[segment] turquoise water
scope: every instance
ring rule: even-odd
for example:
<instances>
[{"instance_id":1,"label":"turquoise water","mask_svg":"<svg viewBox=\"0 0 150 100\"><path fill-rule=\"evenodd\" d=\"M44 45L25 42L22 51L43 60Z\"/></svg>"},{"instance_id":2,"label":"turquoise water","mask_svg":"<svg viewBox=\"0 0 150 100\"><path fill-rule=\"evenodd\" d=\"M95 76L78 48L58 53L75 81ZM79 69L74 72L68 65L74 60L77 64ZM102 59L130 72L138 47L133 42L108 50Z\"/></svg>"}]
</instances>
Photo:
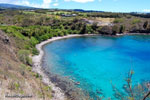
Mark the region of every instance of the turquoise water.
<instances>
[{"instance_id":1,"label":"turquoise water","mask_svg":"<svg viewBox=\"0 0 150 100\"><path fill-rule=\"evenodd\" d=\"M113 98L112 84L116 86L122 91L124 91L122 88L125 83L125 78L127 77L127 73L132 69L135 73L133 77L133 84L145 81L150 79L150 36L144 35L134 35L132 36L126 36L114 37L104 36L82 37L66 39L65 39L53 42L45 46L44 49L46 54L45 57L46 62L49 66L50 71L54 73L54 74L58 74L62 76L66 76L80 83L79 87L80 87L85 91L87 91L93 99L96 95ZM101 90L101 93L96 92Z\"/></svg>"}]
</instances>

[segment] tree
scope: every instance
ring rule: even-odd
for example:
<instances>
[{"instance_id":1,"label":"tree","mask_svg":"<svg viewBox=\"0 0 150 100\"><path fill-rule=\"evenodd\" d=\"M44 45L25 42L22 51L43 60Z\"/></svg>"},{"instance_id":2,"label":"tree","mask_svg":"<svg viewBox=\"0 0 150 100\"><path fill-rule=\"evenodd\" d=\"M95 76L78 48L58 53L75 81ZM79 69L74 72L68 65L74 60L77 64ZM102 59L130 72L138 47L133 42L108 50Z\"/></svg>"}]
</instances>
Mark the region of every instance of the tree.
<instances>
[{"instance_id":1,"label":"tree","mask_svg":"<svg viewBox=\"0 0 150 100\"><path fill-rule=\"evenodd\" d=\"M112 28L112 33L113 31L112 35L116 35L114 34L119 33L119 29L117 25L114 25Z\"/></svg>"},{"instance_id":2,"label":"tree","mask_svg":"<svg viewBox=\"0 0 150 100\"><path fill-rule=\"evenodd\" d=\"M98 28L98 22L97 24L96 22L92 24L92 29L95 30Z\"/></svg>"},{"instance_id":3,"label":"tree","mask_svg":"<svg viewBox=\"0 0 150 100\"><path fill-rule=\"evenodd\" d=\"M34 37L31 37L30 40L30 42L33 47L38 43L40 42Z\"/></svg>"},{"instance_id":4,"label":"tree","mask_svg":"<svg viewBox=\"0 0 150 100\"><path fill-rule=\"evenodd\" d=\"M87 25L86 30L87 33L90 34L94 33L92 27L89 25Z\"/></svg>"},{"instance_id":5,"label":"tree","mask_svg":"<svg viewBox=\"0 0 150 100\"><path fill-rule=\"evenodd\" d=\"M86 32L86 24L84 24L80 32L80 34L85 34Z\"/></svg>"},{"instance_id":6,"label":"tree","mask_svg":"<svg viewBox=\"0 0 150 100\"><path fill-rule=\"evenodd\" d=\"M148 100L150 99L149 95L150 97L150 82L145 82L138 84L133 85L132 82L133 80L132 79L134 72L131 70L128 74L127 78L126 79L126 85L125 83L123 87L124 91L124 92L118 89L113 85L112 85L113 87L114 95L116 99L121 100Z\"/></svg>"},{"instance_id":7,"label":"tree","mask_svg":"<svg viewBox=\"0 0 150 100\"><path fill-rule=\"evenodd\" d=\"M45 34L40 37L40 41L43 41L49 39L49 38L48 34Z\"/></svg>"}]
</instances>

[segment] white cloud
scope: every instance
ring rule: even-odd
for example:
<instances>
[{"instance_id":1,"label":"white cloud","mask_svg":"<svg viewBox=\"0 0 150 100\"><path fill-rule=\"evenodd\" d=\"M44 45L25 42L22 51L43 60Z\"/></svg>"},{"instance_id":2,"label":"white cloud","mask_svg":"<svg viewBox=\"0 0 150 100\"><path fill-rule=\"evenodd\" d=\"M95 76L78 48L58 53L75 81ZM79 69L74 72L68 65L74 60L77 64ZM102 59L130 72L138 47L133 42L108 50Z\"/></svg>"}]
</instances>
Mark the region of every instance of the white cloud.
<instances>
[{"instance_id":1,"label":"white cloud","mask_svg":"<svg viewBox=\"0 0 150 100\"><path fill-rule=\"evenodd\" d=\"M72 1L70 0L63 0L66 2Z\"/></svg>"},{"instance_id":2,"label":"white cloud","mask_svg":"<svg viewBox=\"0 0 150 100\"><path fill-rule=\"evenodd\" d=\"M19 5L30 6L30 5L29 1L25 0L21 1L15 1L14 4Z\"/></svg>"},{"instance_id":3,"label":"white cloud","mask_svg":"<svg viewBox=\"0 0 150 100\"><path fill-rule=\"evenodd\" d=\"M0 3L6 3L19 5L28 6L40 8L50 8L50 6L52 2L52 0L43 0L42 3L43 4L33 3L29 2L29 0L0 0ZM58 0L55 0L56 3ZM56 5L58 4L53 4Z\"/></svg>"},{"instance_id":4,"label":"white cloud","mask_svg":"<svg viewBox=\"0 0 150 100\"><path fill-rule=\"evenodd\" d=\"M18 0L12 0L14 1L10 0L0 0L0 3L4 3L15 4L13 3L20 1Z\"/></svg>"},{"instance_id":5,"label":"white cloud","mask_svg":"<svg viewBox=\"0 0 150 100\"><path fill-rule=\"evenodd\" d=\"M43 0L43 4L40 6L43 8L49 8L52 1L53 0Z\"/></svg>"},{"instance_id":6,"label":"white cloud","mask_svg":"<svg viewBox=\"0 0 150 100\"><path fill-rule=\"evenodd\" d=\"M143 12L150 12L150 9L144 9Z\"/></svg>"},{"instance_id":7,"label":"white cloud","mask_svg":"<svg viewBox=\"0 0 150 100\"><path fill-rule=\"evenodd\" d=\"M82 3L92 2L96 0L63 0L67 2L72 1Z\"/></svg>"},{"instance_id":8,"label":"white cloud","mask_svg":"<svg viewBox=\"0 0 150 100\"><path fill-rule=\"evenodd\" d=\"M103 0L98 0L100 2Z\"/></svg>"},{"instance_id":9,"label":"white cloud","mask_svg":"<svg viewBox=\"0 0 150 100\"><path fill-rule=\"evenodd\" d=\"M59 4L58 3L54 3L53 6L58 6Z\"/></svg>"},{"instance_id":10,"label":"white cloud","mask_svg":"<svg viewBox=\"0 0 150 100\"><path fill-rule=\"evenodd\" d=\"M42 8L42 6L38 4L32 3L31 3L27 0L20 1L16 0L17 1L13 0L15 1L11 3L13 4L26 6L37 7L37 8L40 7Z\"/></svg>"}]
</instances>

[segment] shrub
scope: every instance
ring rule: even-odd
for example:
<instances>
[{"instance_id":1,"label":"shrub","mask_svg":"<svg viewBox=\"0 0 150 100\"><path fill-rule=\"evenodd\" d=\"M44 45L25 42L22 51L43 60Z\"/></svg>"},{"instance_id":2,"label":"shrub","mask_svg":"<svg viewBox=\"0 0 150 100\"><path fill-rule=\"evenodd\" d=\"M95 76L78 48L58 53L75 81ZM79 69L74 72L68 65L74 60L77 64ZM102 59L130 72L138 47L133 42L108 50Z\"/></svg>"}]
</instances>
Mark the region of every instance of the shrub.
<instances>
[{"instance_id":1,"label":"shrub","mask_svg":"<svg viewBox=\"0 0 150 100\"><path fill-rule=\"evenodd\" d=\"M37 38L32 37L31 36L30 42L33 47L37 44L40 42L36 39Z\"/></svg>"},{"instance_id":2,"label":"shrub","mask_svg":"<svg viewBox=\"0 0 150 100\"><path fill-rule=\"evenodd\" d=\"M61 31L63 32L64 36L68 35L67 31L65 30Z\"/></svg>"},{"instance_id":3,"label":"shrub","mask_svg":"<svg viewBox=\"0 0 150 100\"><path fill-rule=\"evenodd\" d=\"M35 48L32 49L32 54L34 55L38 55L39 53L39 51Z\"/></svg>"},{"instance_id":4,"label":"shrub","mask_svg":"<svg viewBox=\"0 0 150 100\"><path fill-rule=\"evenodd\" d=\"M26 67L26 65L22 64L21 65L20 64L21 68L25 69Z\"/></svg>"},{"instance_id":5,"label":"shrub","mask_svg":"<svg viewBox=\"0 0 150 100\"><path fill-rule=\"evenodd\" d=\"M49 86L45 86L44 89L46 91L51 91L53 89Z\"/></svg>"},{"instance_id":6,"label":"shrub","mask_svg":"<svg viewBox=\"0 0 150 100\"><path fill-rule=\"evenodd\" d=\"M141 22L141 20L139 19L133 19L132 22L132 24L136 24Z\"/></svg>"},{"instance_id":7,"label":"shrub","mask_svg":"<svg viewBox=\"0 0 150 100\"><path fill-rule=\"evenodd\" d=\"M18 52L18 56L21 62L23 62L25 64L32 65L32 60L29 56L30 52L27 50L21 50Z\"/></svg>"},{"instance_id":8,"label":"shrub","mask_svg":"<svg viewBox=\"0 0 150 100\"><path fill-rule=\"evenodd\" d=\"M53 36L50 32L48 35L48 36L50 40Z\"/></svg>"},{"instance_id":9,"label":"shrub","mask_svg":"<svg viewBox=\"0 0 150 100\"><path fill-rule=\"evenodd\" d=\"M15 90L19 90L20 86L20 84L15 82L14 84L15 88Z\"/></svg>"},{"instance_id":10,"label":"shrub","mask_svg":"<svg viewBox=\"0 0 150 100\"><path fill-rule=\"evenodd\" d=\"M123 25L121 25L119 31L119 33L124 33L125 31L125 26Z\"/></svg>"},{"instance_id":11,"label":"shrub","mask_svg":"<svg viewBox=\"0 0 150 100\"><path fill-rule=\"evenodd\" d=\"M41 76L37 73L36 72L34 76L37 78L39 78Z\"/></svg>"},{"instance_id":12,"label":"shrub","mask_svg":"<svg viewBox=\"0 0 150 100\"><path fill-rule=\"evenodd\" d=\"M119 29L117 25L114 25L112 28L113 35L116 35L114 34L119 33Z\"/></svg>"},{"instance_id":13,"label":"shrub","mask_svg":"<svg viewBox=\"0 0 150 100\"><path fill-rule=\"evenodd\" d=\"M116 18L114 21L114 23L123 23L124 21L124 19L122 18Z\"/></svg>"},{"instance_id":14,"label":"shrub","mask_svg":"<svg viewBox=\"0 0 150 100\"><path fill-rule=\"evenodd\" d=\"M24 48L28 50L30 49L30 46L28 45L24 45Z\"/></svg>"},{"instance_id":15,"label":"shrub","mask_svg":"<svg viewBox=\"0 0 150 100\"><path fill-rule=\"evenodd\" d=\"M60 31L59 33L58 31L58 36L64 36L64 33Z\"/></svg>"},{"instance_id":16,"label":"shrub","mask_svg":"<svg viewBox=\"0 0 150 100\"><path fill-rule=\"evenodd\" d=\"M58 35L57 32L54 32L53 35L55 37L59 36Z\"/></svg>"},{"instance_id":17,"label":"shrub","mask_svg":"<svg viewBox=\"0 0 150 100\"><path fill-rule=\"evenodd\" d=\"M32 67L28 66L27 65L26 69L31 72L32 71Z\"/></svg>"},{"instance_id":18,"label":"shrub","mask_svg":"<svg viewBox=\"0 0 150 100\"><path fill-rule=\"evenodd\" d=\"M86 30L88 32L85 32L89 34L93 33L93 30L91 26L87 25Z\"/></svg>"},{"instance_id":19,"label":"shrub","mask_svg":"<svg viewBox=\"0 0 150 100\"><path fill-rule=\"evenodd\" d=\"M46 33L44 36L43 34L40 38L40 41L43 41L49 39L48 35Z\"/></svg>"},{"instance_id":20,"label":"shrub","mask_svg":"<svg viewBox=\"0 0 150 100\"><path fill-rule=\"evenodd\" d=\"M71 32L74 34L79 34L79 31L75 30Z\"/></svg>"},{"instance_id":21,"label":"shrub","mask_svg":"<svg viewBox=\"0 0 150 100\"><path fill-rule=\"evenodd\" d=\"M94 30L96 30L98 27L98 23L96 22L92 24L91 28Z\"/></svg>"}]
</instances>

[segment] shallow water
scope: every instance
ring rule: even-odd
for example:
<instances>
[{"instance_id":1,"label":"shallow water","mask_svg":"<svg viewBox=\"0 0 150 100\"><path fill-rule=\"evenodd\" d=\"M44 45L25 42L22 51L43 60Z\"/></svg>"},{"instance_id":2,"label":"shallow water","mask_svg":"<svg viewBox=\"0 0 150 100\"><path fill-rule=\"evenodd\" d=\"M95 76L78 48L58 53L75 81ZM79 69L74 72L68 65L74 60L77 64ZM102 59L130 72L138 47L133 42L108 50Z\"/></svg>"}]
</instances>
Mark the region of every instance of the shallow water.
<instances>
[{"instance_id":1,"label":"shallow water","mask_svg":"<svg viewBox=\"0 0 150 100\"><path fill-rule=\"evenodd\" d=\"M116 37L102 36L82 37L65 39L53 42L45 46L44 49L46 54L44 58L49 67L50 71L54 73L54 74L58 74L62 76L66 76L80 83L79 87L80 87L85 91L90 94L90 96L94 98L95 96L96 95L113 98L112 84L116 86L122 91L124 91L122 88L125 83L125 78L127 77L127 73L132 69L135 73L133 77L133 84L145 81L150 79L150 36L144 35L133 35L131 36L124 36ZM99 91L102 93L97 93L97 91Z\"/></svg>"}]
</instances>

